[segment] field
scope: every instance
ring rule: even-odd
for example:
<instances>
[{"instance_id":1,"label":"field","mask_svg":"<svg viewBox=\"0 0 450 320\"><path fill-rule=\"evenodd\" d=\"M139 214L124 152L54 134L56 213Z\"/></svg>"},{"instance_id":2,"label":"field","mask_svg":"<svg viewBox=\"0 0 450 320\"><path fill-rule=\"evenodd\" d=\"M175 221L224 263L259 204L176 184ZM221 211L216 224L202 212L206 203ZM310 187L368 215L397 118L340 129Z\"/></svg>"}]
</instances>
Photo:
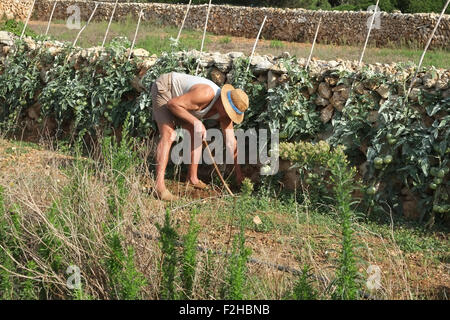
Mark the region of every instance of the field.
<instances>
[{"instance_id":1,"label":"field","mask_svg":"<svg viewBox=\"0 0 450 320\"><path fill-rule=\"evenodd\" d=\"M339 264L341 240L338 213L334 207L316 205L307 198L300 202L295 200L292 194L265 195L263 190L250 199L241 194L236 201L224 195L218 187L206 197L191 190L175 176L170 177L171 187L185 197L179 201L168 206L151 195L152 173L146 178L146 166L141 166L125 175L129 191L121 203L122 218L111 216L109 205L110 197L120 197L119 185L109 180L111 167L82 157L74 156L30 143L0 140L0 180L3 202L10 219L16 218L16 229L6 232L23 256L33 258L36 264L32 268L23 261L14 267L17 272L28 270L30 278L28 291L20 290L26 281L10 276L14 290L2 292L3 298L16 297L19 292L29 298L67 298L71 296L81 298L163 298L167 293L163 284L165 280L161 267L162 258L157 239L159 233L156 224L163 224L166 210L170 211L171 218L182 240L188 231L193 211L198 225L198 243L204 250L197 253L197 265L190 298L203 299L231 297L220 292L230 281L221 275L229 271L231 262L227 257L233 250L233 240L243 227L245 246L251 250L252 263L247 263L248 273L244 277L240 293L244 299L280 299L289 297L300 276L280 271L270 265L302 270L304 265L310 265L310 283L320 300L332 296L327 291ZM447 299L449 278L448 267L448 234L444 231L435 230L431 232L416 224L396 219L376 222L363 218L355 222L356 264L363 284L368 278L367 270L370 265L380 266L382 288L371 292L364 288L366 296L381 299ZM115 250L106 231L100 226L108 223L108 219L119 219L120 223L113 232L119 234L123 248L132 248L136 263L130 266L126 257L122 257L124 265L114 273L108 269L108 261ZM65 289L65 281L59 273L66 264L78 265L82 270L82 293ZM149 285L131 283L125 272L141 272ZM185 287L176 275L174 293L184 294ZM111 286L106 280L112 277L126 277ZM125 283L134 288L134 295L123 288L116 287ZM260 225L254 222L255 215L261 219ZM37 245L30 247L28 241Z\"/></svg>"},{"instance_id":2,"label":"field","mask_svg":"<svg viewBox=\"0 0 450 320\"><path fill-rule=\"evenodd\" d=\"M420 87L417 99L404 100L403 95L411 74L402 80L368 70L325 75L319 82L292 59L287 61L286 80L268 91L251 72L245 72L247 58L236 59L231 67L232 84L240 83L252 99L251 108L243 125L252 128L268 127L269 120L277 122L281 134L280 157L295 166L300 182L292 191L284 187L282 174L245 180L241 186L234 184L230 167L221 170L236 196L228 196L212 166L201 165L199 175L211 188L202 192L185 183L186 167L169 164L166 177L169 189L181 198L171 203L159 200L154 189L157 132L151 114L151 96L137 91L132 82L140 71L140 61L129 61L125 53L129 44L116 40L106 47L106 55L84 57L69 46L56 53L17 40L16 51L0 63L0 273L0 299L290 299L299 300L328 299L448 299L450 284L449 262L450 128L450 101L448 84L444 83L440 90ZM140 80L147 86L161 74L170 71L195 72L196 60L171 53L169 37L175 37L178 30L155 23L143 24L136 45L158 55L165 52ZM422 50L394 44L384 49L368 47L366 63L417 62ZM322 121L322 108L315 104L321 88L341 90L345 82L349 88L340 111L333 106L334 118ZM207 51L241 51L249 55L253 40L207 34ZM302 58L309 54L310 45L262 40L256 53L277 55L287 51ZM314 55L319 59L358 59L361 48L319 44ZM106 24L102 22L90 24L78 43L85 48L101 44ZM77 31L67 29L62 21L55 21L49 32L53 39L72 42ZM425 66L448 68L449 51L435 50L426 55ZM120 36L133 37L135 21L112 25L109 41ZM185 30L180 44L187 49L200 48L201 32ZM403 213L405 203L422 209L420 218L408 219ZM436 76L432 88L436 88L445 75L430 67L424 71ZM40 35L46 28L45 22L31 21L30 28ZM255 173L254 168L244 166L247 177ZM325 142L321 135L327 130L330 135ZM388 92L377 93L383 85ZM362 174L361 164L365 164L366 173ZM413 67L401 67L405 73Z\"/></svg>"},{"instance_id":3,"label":"field","mask_svg":"<svg viewBox=\"0 0 450 320\"><path fill-rule=\"evenodd\" d=\"M176 38L179 30L174 27L161 25L157 22L142 22L137 39L137 47L144 48L152 54L158 55L162 52L170 50L170 38ZM364 63L418 62L423 51L422 47L414 47L396 44L392 44L392 48L378 48L369 46L365 54ZM205 51L213 52L218 51L224 53L235 51L243 52L249 56L255 41L251 39L227 36L218 36L208 33L205 44ZM258 45L256 54L266 54L279 55L286 51L295 56L307 58L310 52L311 44L289 42L262 39ZM361 46L344 46L321 44L317 44L314 53L315 58L326 61L339 59L350 60L360 60ZM108 22L92 22L85 30L79 42L81 47L91 47L101 44L107 27ZM450 52L442 49L438 49L429 52L424 61L424 66L434 66L440 68L449 68ZM111 26L109 38L124 36L133 40L136 26L136 21L129 19L120 23L114 22ZM69 30L63 21L53 21L49 34L58 40L73 42L79 30ZM181 37L181 45L189 50L195 49L199 50L201 45L202 31L184 30ZM45 33L47 23L40 21L30 21L30 28L38 33Z\"/></svg>"}]
</instances>

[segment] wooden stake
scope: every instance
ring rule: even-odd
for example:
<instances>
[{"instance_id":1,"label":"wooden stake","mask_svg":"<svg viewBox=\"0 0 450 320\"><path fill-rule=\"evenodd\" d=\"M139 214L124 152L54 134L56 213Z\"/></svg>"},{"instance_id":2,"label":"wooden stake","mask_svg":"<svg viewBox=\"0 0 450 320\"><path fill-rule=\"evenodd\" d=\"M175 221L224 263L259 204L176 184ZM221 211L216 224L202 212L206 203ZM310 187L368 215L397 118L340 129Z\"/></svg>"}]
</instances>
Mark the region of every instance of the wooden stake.
<instances>
[{"instance_id":1,"label":"wooden stake","mask_svg":"<svg viewBox=\"0 0 450 320\"><path fill-rule=\"evenodd\" d=\"M32 6L31 7L27 18L22 32L20 38L21 39L22 39L25 33L26 29L27 26L30 18L31 18L32 12L34 8L35 2L37 0L33 0Z\"/></svg>"},{"instance_id":2,"label":"wooden stake","mask_svg":"<svg viewBox=\"0 0 450 320\"><path fill-rule=\"evenodd\" d=\"M321 17L317 26L317 27L313 42L311 49L310 55L309 56L305 68L308 69L310 62L312 58L313 53L315 46L315 44L317 40L319 30L321 25L322 19L322 17Z\"/></svg>"},{"instance_id":3,"label":"wooden stake","mask_svg":"<svg viewBox=\"0 0 450 320\"><path fill-rule=\"evenodd\" d=\"M203 35L200 52L200 57L197 65L196 72L195 74L197 75L199 70L200 64L201 54L203 51L207 28L209 17L211 6L212 0L209 0L209 4L208 6L206 19L204 29Z\"/></svg>"},{"instance_id":4,"label":"wooden stake","mask_svg":"<svg viewBox=\"0 0 450 320\"><path fill-rule=\"evenodd\" d=\"M143 16L143 10L145 9L141 9L140 14L139 12L139 17L136 30L130 51L128 59L129 61L131 58L132 52L134 48L138 32L142 16Z\"/></svg>"},{"instance_id":5,"label":"wooden stake","mask_svg":"<svg viewBox=\"0 0 450 320\"><path fill-rule=\"evenodd\" d=\"M379 6L379 0L377 0L377 4L376 2L374 13L372 17L370 25L365 42L361 56L359 62L359 66L361 66L362 62L365 52L370 36L373 25L375 18L376 15L379 9L378 4Z\"/></svg>"},{"instance_id":6,"label":"wooden stake","mask_svg":"<svg viewBox=\"0 0 450 320\"><path fill-rule=\"evenodd\" d=\"M210 149L208 144L206 140L203 140L204 145L205 143L205 148L206 148L211 158L215 169L220 179L228 192L231 196L234 196L233 192L231 191L220 172L220 171L217 165Z\"/></svg>"},{"instance_id":7,"label":"wooden stake","mask_svg":"<svg viewBox=\"0 0 450 320\"><path fill-rule=\"evenodd\" d=\"M267 15L266 15L262 23L256 38L252 51L250 58L249 63L247 67L246 72L248 72L250 68L251 63L256 49L257 45L259 39L264 26L267 19Z\"/></svg>"},{"instance_id":8,"label":"wooden stake","mask_svg":"<svg viewBox=\"0 0 450 320\"><path fill-rule=\"evenodd\" d=\"M101 46L103 48L105 44L110 27L112 23L113 18L118 4L118 0L116 0L109 22L104 38Z\"/></svg>"},{"instance_id":9,"label":"wooden stake","mask_svg":"<svg viewBox=\"0 0 450 320\"><path fill-rule=\"evenodd\" d=\"M189 12L192 0L190 0L188 5L187 8L183 21L177 36L176 41L175 43L178 44L179 39L181 35L181 33L184 27L185 23L186 20Z\"/></svg>"},{"instance_id":10,"label":"wooden stake","mask_svg":"<svg viewBox=\"0 0 450 320\"><path fill-rule=\"evenodd\" d=\"M435 26L430 37L429 38L420 59L419 64L416 70L413 78L410 84L406 97L405 102L407 101L412 90L414 84L417 79L418 72L419 72L423 62L426 53L429 47L437 29L440 23L442 18L446 11L449 5L450 1L450 0L448 0L443 9Z\"/></svg>"},{"instance_id":11,"label":"wooden stake","mask_svg":"<svg viewBox=\"0 0 450 320\"><path fill-rule=\"evenodd\" d=\"M52 18L57 4L57 0L55 0L55 2L52 10L51 13L48 23L47 28L45 34L47 37L51 23Z\"/></svg>"},{"instance_id":12,"label":"wooden stake","mask_svg":"<svg viewBox=\"0 0 450 320\"><path fill-rule=\"evenodd\" d=\"M76 44L81 34L84 30L89 24L94 15L99 4L98 2L95 2L95 7L85 26L83 26L82 30L81 28L75 39L72 46L75 47Z\"/></svg>"}]
</instances>

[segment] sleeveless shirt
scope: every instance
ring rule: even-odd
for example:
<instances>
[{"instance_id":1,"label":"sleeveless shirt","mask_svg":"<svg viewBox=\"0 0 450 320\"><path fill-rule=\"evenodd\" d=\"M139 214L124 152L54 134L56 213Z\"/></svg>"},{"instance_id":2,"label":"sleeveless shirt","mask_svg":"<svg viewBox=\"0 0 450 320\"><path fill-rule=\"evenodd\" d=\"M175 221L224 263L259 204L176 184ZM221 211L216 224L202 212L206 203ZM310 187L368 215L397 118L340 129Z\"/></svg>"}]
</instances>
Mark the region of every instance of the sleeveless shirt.
<instances>
[{"instance_id":1,"label":"sleeveless shirt","mask_svg":"<svg viewBox=\"0 0 450 320\"><path fill-rule=\"evenodd\" d=\"M220 96L221 90L215 83L210 80L201 77L175 72L171 72L172 82L172 95L177 97L188 93L192 86L199 84L205 84L210 86L214 91L215 95L210 104L201 110L195 111L188 111L198 119L204 119L205 115L210 111L214 104ZM219 114L217 113L207 119L219 119Z\"/></svg>"}]
</instances>

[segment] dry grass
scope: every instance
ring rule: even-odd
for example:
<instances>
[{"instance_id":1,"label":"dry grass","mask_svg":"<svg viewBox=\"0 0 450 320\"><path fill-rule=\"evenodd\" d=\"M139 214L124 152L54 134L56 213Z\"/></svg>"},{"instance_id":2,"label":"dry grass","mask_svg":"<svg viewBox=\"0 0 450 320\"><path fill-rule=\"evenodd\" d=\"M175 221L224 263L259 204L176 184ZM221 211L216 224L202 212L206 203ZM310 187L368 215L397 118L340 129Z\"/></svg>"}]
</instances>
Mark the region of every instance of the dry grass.
<instances>
[{"instance_id":1,"label":"dry grass","mask_svg":"<svg viewBox=\"0 0 450 320\"><path fill-rule=\"evenodd\" d=\"M233 235L238 232L233 210L244 210L249 222L245 232L247 245L252 249L252 257L260 262L300 269L305 263L310 265L317 278L316 285L321 293L328 287L333 278L340 245L339 227L333 213L319 214L306 203L288 202L284 204L274 199L252 200L246 209L233 207L233 201L217 192L205 199L205 194L196 194L179 181L172 182L171 187L182 186L178 189L186 198L177 203L165 204L148 192L154 182L148 170L153 164L145 164L139 170L126 175L129 192L123 208L123 218L116 221L116 227L124 237L124 244L135 248L135 264L148 281L141 298L158 299L161 274L159 267L161 253L157 242L158 232L155 225L163 223L165 210L169 209L180 234L186 234L191 208L199 208L198 220L201 226L199 245L223 254L209 256L204 252L199 252L199 263L194 287L195 299L213 299L218 297L227 263L226 253L230 252ZM83 277L84 293L93 298L106 299L111 297L104 262L110 249L103 226L109 222L108 199L112 192L106 183L109 169L87 159L82 160L60 154L35 145L0 140L0 185L4 187L5 200L8 208L16 207L24 233L17 245L25 260L17 262L19 270L29 270L29 277L37 282L43 281L52 286L48 298L69 297L73 294L65 285L67 275L52 269L36 250L43 237L39 230L44 229L63 245L50 248L52 255L61 257L64 268L71 264L80 266ZM447 299L450 280L448 272L448 237L438 240L438 235L428 235L422 241L434 241L436 248L409 252L397 243L396 225L378 227L362 222L356 225L357 242L363 245L358 249L359 270L365 279L368 265L378 265L382 271L382 288L372 293L375 297L393 299ZM291 289L296 277L289 273L278 271L266 264L249 263L247 298L260 299L282 299ZM49 220L49 211L52 206L66 229L55 228L55 223ZM205 291L202 282L207 261L212 284L210 291ZM262 218L264 229L258 229L251 221L256 214ZM30 270L24 262L31 259L37 262L38 270ZM87 167L79 166L82 162L93 164ZM422 238L413 238L419 243ZM142 150L152 150L148 146Z\"/></svg>"}]
</instances>

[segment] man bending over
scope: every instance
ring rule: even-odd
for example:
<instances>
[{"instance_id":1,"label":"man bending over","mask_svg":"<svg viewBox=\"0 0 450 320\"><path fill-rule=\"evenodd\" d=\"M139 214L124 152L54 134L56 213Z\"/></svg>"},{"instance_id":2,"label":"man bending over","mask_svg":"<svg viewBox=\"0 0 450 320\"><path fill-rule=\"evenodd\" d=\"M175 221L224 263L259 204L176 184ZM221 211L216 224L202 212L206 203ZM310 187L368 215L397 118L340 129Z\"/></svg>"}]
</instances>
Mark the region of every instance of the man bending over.
<instances>
[{"instance_id":1,"label":"man bending over","mask_svg":"<svg viewBox=\"0 0 450 320\"><path fill-rule=\"evenodd\" d=\"M161 76L156 80L151 89L153 105L153 118L157 123L160 134L160 138L157 149L156 190L162 200L170 201L178 199L165 186L164 178L171 146L176 137L175 126L181 126L189 132L191 137L191 160L187 178L187 182L199 189L207 188L206 184L199 180L197 176L198 164L201 158L202 148L201 142L194 145L194 141L201 141L206 139L206 130L201 120L206 119L214 119L218 121L226 142L227 151L233 153L237 184L243 180L241 169L237 162L237 142L234 134L233 123L239 124L243 121L244 113L248 108L249 103L248 96L241 90L227 84L221 89L213 82L205 78L173 72Z\"/></svg>"}]
</instances>

